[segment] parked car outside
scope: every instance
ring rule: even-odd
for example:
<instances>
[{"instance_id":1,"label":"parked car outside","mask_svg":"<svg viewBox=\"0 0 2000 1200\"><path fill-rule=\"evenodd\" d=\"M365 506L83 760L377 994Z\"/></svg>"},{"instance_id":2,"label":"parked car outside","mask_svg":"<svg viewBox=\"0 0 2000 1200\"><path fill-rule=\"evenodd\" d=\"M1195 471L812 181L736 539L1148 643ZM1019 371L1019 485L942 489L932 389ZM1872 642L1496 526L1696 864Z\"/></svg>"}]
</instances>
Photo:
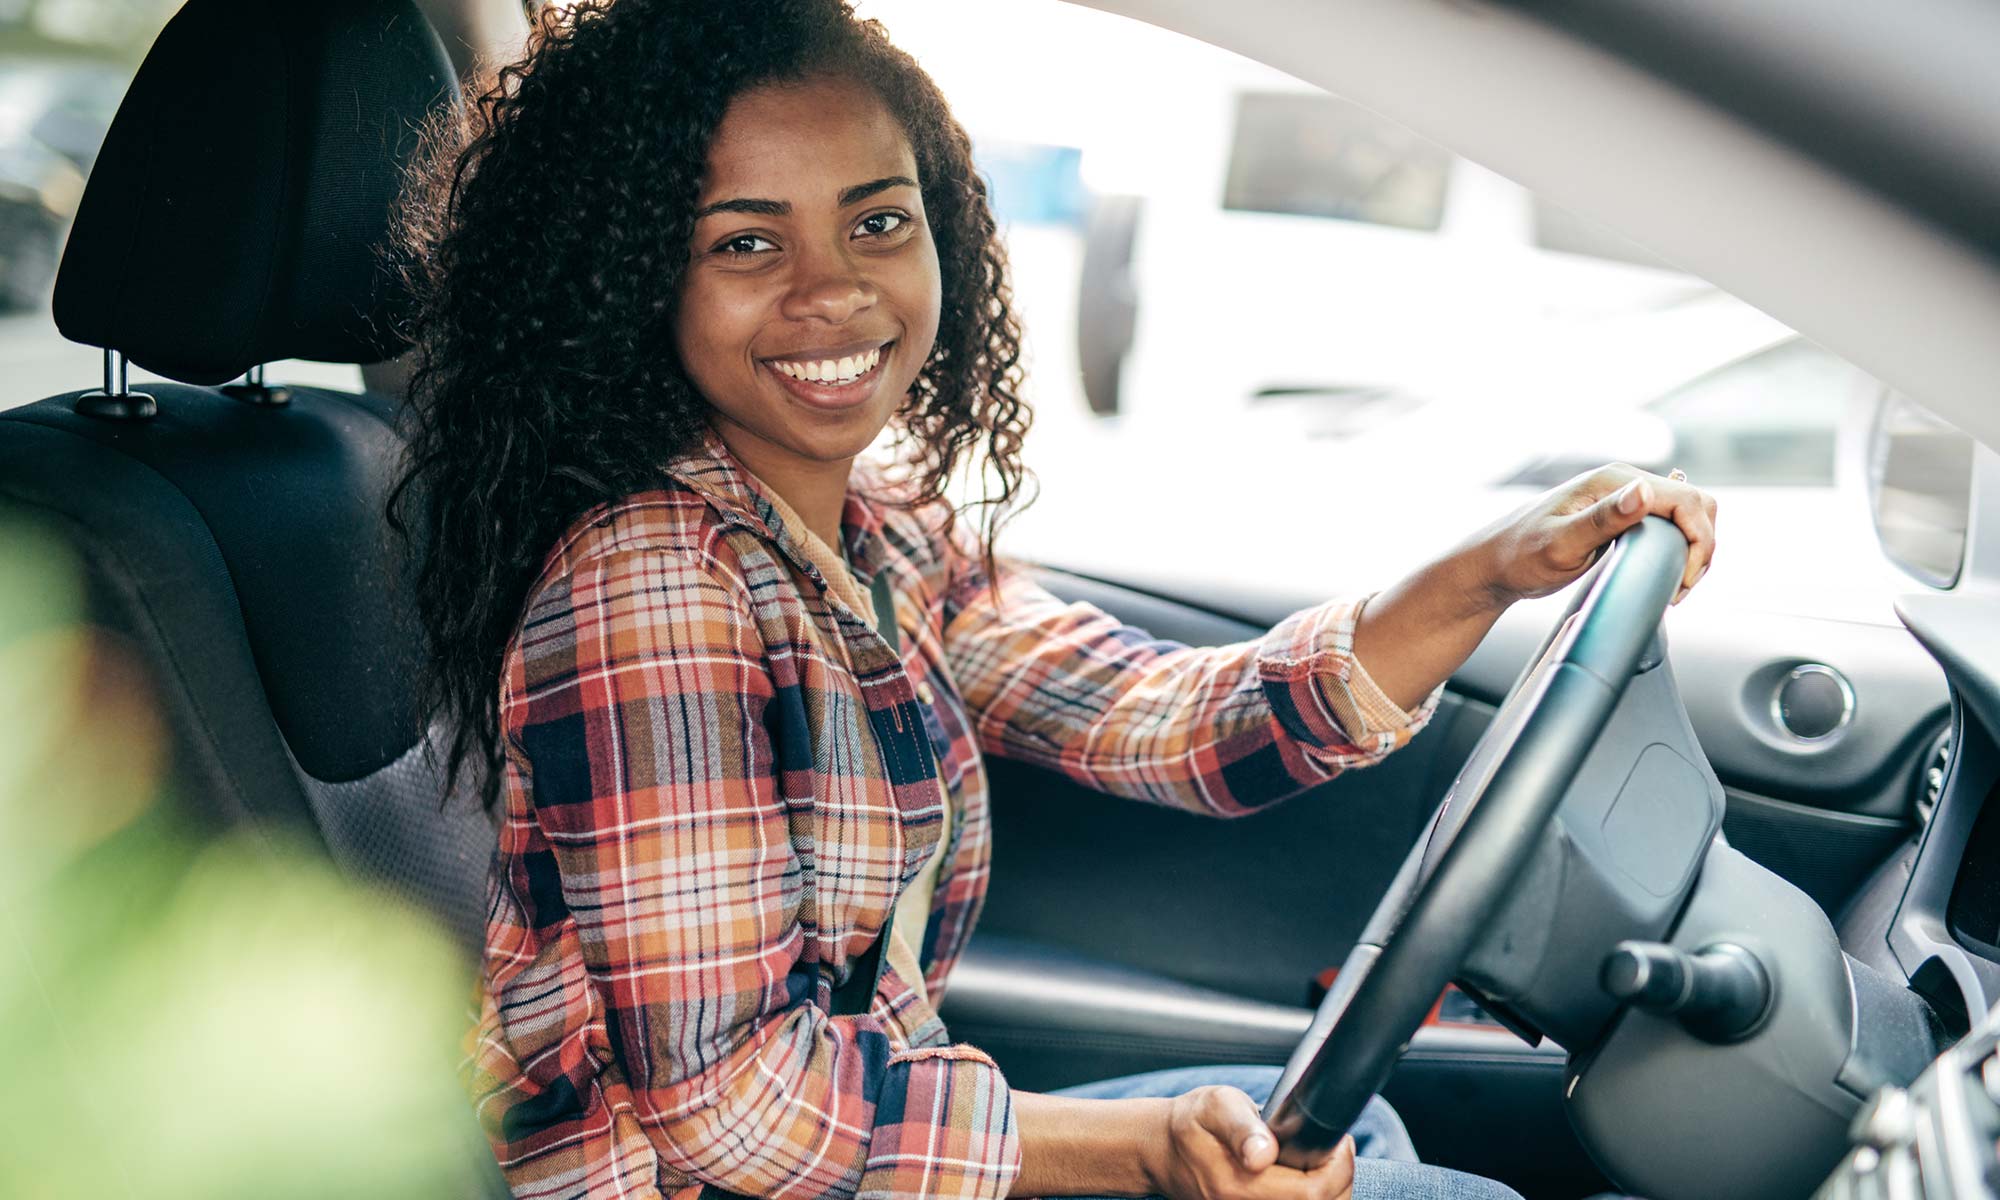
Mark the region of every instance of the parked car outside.
<instances>
[{"instance_id":1,"label":"parked car outside","mask_svg":"<svg viewBox=\"0 0 2000 1200\"><path fill-rule=\"evenodd\" d=\"M124 89L128 73L115 65L83 59L33 59L17 55L0 57L0 314L45 307L65 235L97 150Z\"/></svg>"}]
</instances>

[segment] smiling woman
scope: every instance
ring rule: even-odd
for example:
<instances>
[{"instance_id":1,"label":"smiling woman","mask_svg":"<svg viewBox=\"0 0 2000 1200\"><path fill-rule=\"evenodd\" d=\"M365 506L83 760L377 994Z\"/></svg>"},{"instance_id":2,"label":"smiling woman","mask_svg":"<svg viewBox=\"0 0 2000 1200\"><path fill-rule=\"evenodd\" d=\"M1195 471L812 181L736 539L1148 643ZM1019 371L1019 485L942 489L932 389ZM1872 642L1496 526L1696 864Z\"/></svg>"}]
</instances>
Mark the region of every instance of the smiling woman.
<instances>
[{"instance_id":1,"label":"smiling woman","mask_svg":"<svg viewBox=\"0 0 2000 1200\"><path fill-rule=\"evenodd\" d=\"M694 249L674 323L675 347L690 378L715 411L713 426L740 463L794 504L826 545L839 544L837 522L851 464L905 403L937 335L942 289L937 249L928 225L912 149L898 123L873 91L848 79L830 76L748 91L730 107L711 144L692 241Z\"/></svg>"},{"instance_id":2,"label":"smiling woman","mask_svg":"<svg viewBox=\"0 0 2000 1200\"><path fill-rule=\"evenodd\" d=\"M994 221L965 136L927 75L841 0L768 0L732 5L585 0L543 14L523 60L503 68L466 128L442 128L405 204L415 350L411 458L393 507L417 537L431 709L457 731L452 767L480 774L501 815L470 1079L498 1157L518 1194L1080 1195L1508 1196L1494 1184L1419 1165L1394 1115L1377 1103L1317 1162L1285 1165L1256 1108L1275 1071L1141 1077L1070 1096L1013 1091L987 1053L952 1041L936 1007L981 907L991 864L988 753L1051 768L1093 789L1214 817L1241 817L1399 749L1435 711L1439 686L1511 599L1559 588L1650 509L1682 522L1692 585L1713 544L1707 501L1691 488L1615 467L1582 476L1376 597L1341 597L1292 615L1259 639L1202 651L1156 639L1087 605L1065 605L993 553L994 535L1023 479L1020 341ZM971 464L996 486L976 531L941 499L955 472ZM897 439L888 467L860 457L885 429Z\"/></svg>"},{"instance_id":3,"label":"smiling woman","mask_svg":"<svg viewBox=\"0 0 2000 1200\"><path fill-rule=\"evenodd\" d=\"M404 271L414 293L411 463L393 514L429 542L416 594L435 658L423 681L430 704L457 716L451 764L500 762L495 678L528 588L563 529L589 509L660 482L663 461L700 440L720 407L799 396L754 362L745 323L761 324L755 355L784 358L865 346L845 323L837 340L818 337L796 307L875 303L816 294L776 301L771 290L824 289L826 270L871 262L862 292L879 291L881 268L907 262L887 213L908 214L911 240L930 260L927 297L896 293L882 313L862 312L871 329L905 310L923 314L906 350L885 346L896 380L856 422L897 414L916 502L941 497L956 470L976 457L992 491L981 522L989 546L1025 478L1019 455L1029 416L1019 398L1020 334L1007 288L1005 259L966 138L934 86L879 30L828 4L777 5L754 51L739 37L744 16L671 5L653 14L585 0L542 10L525 59L504 68L465 122L433 131L426 163L404 203ZM863 95L853 136L874 138L846 178L828 179L819 144L803 132L780 145L720 137L750 121L789 137L760 107L843 85L842 105ZM739 410L731 447L797 436ZM816 133L848 128L838 107L806 115ZM853 192L895 177L922 181L869 197ZM621 80L618 106L595 102L604 79ZM836 253L825 223L852 214ZM825 488L807 503L823 533ZM498 796L498 771L482 771L489 803ZM807 178L831 191L804 195Z\"/></svg>"}]
</instances>

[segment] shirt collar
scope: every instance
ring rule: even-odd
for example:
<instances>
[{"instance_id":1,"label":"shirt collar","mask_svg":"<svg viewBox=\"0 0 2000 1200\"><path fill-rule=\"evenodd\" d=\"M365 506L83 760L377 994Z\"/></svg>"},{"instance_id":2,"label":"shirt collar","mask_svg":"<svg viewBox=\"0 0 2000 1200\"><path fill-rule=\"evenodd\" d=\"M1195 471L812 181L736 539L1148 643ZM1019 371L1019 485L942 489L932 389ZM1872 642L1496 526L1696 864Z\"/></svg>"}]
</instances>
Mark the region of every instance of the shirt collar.
<instances>
[{"instance_id":1,"label":"shirt collar","mask_svg":"<svg viewBox=\"0 0 2000 1200\"><path fill-rule=\"evenodd\" d=\"M766 484L739 462L714 430L704 424L699 443L667 461L666 473L705 498L728 523L738 524L777 546L800 568L815 571L801 543L785 525ZM859 458L850 477L842 512L843 547L859 582L866 587L882 563L884 545L880 475L873 464Z\"/></svg>"}]
</instances>

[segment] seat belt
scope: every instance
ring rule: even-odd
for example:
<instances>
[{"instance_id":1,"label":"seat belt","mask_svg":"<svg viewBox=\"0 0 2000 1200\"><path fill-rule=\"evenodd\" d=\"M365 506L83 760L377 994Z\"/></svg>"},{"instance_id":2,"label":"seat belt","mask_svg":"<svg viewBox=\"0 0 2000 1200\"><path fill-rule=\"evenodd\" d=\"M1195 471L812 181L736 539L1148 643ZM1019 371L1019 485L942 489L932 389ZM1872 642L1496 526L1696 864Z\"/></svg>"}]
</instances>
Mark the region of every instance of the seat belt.
<instances>
[{"instance_id":1,"label":"seat belt","mask_svg":"<svg viewBox=\"0 0 2000 1200\"><path fill-rule=\"evenodd\" d=\"M848 981L833 991L830 1010L831 1016L856 1015L866 1013L878 988L883 967L884 949L892 935L896 905L892 901L888 915L876 939L854 963ZM890 589L887 570L878 570L871 583L871 594L879 634L900 660L900 632L896 618L893 594ZM929 749L927 739L920 739L927 754Z\"/></svg>"}]
</instances>

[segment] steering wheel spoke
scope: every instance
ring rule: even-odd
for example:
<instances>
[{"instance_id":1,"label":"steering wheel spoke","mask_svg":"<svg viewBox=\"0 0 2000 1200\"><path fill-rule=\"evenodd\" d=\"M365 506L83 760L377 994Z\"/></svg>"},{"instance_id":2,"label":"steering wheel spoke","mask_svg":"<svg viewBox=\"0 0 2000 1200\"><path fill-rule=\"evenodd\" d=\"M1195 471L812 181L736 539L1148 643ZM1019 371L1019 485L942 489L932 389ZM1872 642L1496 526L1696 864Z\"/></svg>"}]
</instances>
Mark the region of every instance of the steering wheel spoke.
<instances>
[{"instance_id":1,"label":"steering wheel spoke","mask_svg":"<svg viewBox=\"0 0 2000 1200\"><path fill-rule=\"evenodd\" d=\"M1323 1162L1373 1093L1380 1089L1443 988L1459 973L1475 942L1535 850L1634 674L1655 664L1661 651L1656 631L1686 564L1687 542L1673 523L1651 516L1619 538L1587 576L1469 756L1423 838L1419 838L1334 981L1267 1103L1264 1114L1281 1145L1280 1161L1302 1168Z\"/></svg>"}]
</instances>

